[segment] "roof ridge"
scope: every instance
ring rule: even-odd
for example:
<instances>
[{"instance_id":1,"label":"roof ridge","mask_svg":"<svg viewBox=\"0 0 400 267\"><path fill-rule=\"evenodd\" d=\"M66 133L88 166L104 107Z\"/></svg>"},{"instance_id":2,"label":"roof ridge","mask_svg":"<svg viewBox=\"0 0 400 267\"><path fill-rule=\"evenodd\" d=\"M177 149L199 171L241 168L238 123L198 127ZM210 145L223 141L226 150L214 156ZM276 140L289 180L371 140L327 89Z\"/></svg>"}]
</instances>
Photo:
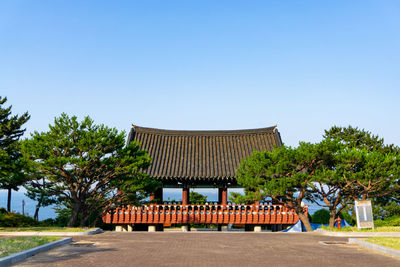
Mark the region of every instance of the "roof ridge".
<instances>
[{"instance_id":1,"label":"roof ridge","mask_svg":"<svg viewBox=\"0 0 400 267\"><path fill-rule=\"evenodd\" d=\"M162 129L146 127L137 126L132 124L132 130L137 133L148 133L164 135L173 135L175 136L179 135L188 136L218 136L241 135L250 134L269 133L275 133L277 130L277 125L274 126L262 128L247 129L229 130L178 130Z\"/></svg>"}]
</instances>

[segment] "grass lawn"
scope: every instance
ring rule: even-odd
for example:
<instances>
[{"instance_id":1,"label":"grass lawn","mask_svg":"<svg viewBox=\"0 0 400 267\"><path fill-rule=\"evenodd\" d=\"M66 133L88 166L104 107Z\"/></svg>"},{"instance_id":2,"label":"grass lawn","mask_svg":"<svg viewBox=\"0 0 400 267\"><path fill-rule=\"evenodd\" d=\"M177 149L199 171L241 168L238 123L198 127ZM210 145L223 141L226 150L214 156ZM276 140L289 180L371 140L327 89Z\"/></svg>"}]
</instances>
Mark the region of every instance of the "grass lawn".
<instances>
[{"instance_id":1,"label":"grass lawn","mask_svg":"<svg viewBox=\"0 0 400 267\"><path fill-rule=\"evenodd\" d=\"M6 232L29 231L48 232L84 232L95 229L93 228L89 228L71 227L0 227L0 232Z\"/></svg>"},{"instance_id":2,"label":"grass lawn","mask_svg":"<svg viewBox=\"0 0 400 267\"><path fill-rule=\"evenodd\" d=\"M375 227L374 229L361 229L359 231L357 227L344 227L340 229L338 229L335 227L328 227L322 226L322 229L329 231L340 232L400 232L400 227L390 226Z\"/></svg>"},{"instance_id":3,"label":"grass lawn","mask_svg":"<svg viewBox=\"0 0 400 267\"><path fill-rule=\"evenodd\" d=\"M20 237L16 238L1 238L0 241L0 257L3 257L29 249L51 242L55 241L60 239L60 237Z\"/></svg>"},{"instance_id":4,"label":"grass lawn","mask_svg":"<svg viewBox=\"0 0 400 267\"><path fill-rule=\"evenodd\" d=\"M379 245L380 245L398 250L400 250L400 238L390 237L373 237L371 238L365 239L365 241Z\"/></svg>"}]
</instances>

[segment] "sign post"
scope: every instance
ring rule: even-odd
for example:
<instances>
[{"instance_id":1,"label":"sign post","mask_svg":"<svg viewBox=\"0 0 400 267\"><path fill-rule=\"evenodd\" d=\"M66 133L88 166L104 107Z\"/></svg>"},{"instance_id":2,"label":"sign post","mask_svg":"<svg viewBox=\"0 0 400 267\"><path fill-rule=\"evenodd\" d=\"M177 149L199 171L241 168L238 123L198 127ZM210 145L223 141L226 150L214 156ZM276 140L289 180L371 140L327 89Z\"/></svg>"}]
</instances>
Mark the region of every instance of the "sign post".
<instances>
[{"instance_id":1,"label":"sign post","mask_svg":"<svg viewBox=\"0 0 400 267\"><path fill-rule=\"evenodd\" d=\"M364 201L355 201L355 208L356 212L357 224L358 229L369 228L374 228L373 218L371 201L370 200L366 200Z\"/></svg>"}]
</instances>

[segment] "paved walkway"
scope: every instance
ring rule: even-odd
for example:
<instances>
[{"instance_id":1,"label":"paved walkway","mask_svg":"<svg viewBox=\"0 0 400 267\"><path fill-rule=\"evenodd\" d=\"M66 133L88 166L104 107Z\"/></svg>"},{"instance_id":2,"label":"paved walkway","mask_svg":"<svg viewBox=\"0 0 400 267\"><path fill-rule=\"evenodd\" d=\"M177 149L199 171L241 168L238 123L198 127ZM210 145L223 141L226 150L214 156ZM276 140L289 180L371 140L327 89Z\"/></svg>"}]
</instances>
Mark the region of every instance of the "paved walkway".
<instances>
[{"instance_id":1,"label":"paved walkway","mask_svg":"<svg viewBox=\"0 0 400 267\"><path fill-rule=\"evenodd\" d=\"M159 233L135 232L131 233L107 232L106 233L92 236L74 237L75 245L69 245L47 252L41 253L22 262L18 266L105 266L109 267L126 266L227 266L321 266L400 266L400 260L373 252L355 245L323 245L318 241L347 241L347 238L322 236L315 234L277 233L198 233L173 233L169 232Z\"/></svg>"}]
</instances>

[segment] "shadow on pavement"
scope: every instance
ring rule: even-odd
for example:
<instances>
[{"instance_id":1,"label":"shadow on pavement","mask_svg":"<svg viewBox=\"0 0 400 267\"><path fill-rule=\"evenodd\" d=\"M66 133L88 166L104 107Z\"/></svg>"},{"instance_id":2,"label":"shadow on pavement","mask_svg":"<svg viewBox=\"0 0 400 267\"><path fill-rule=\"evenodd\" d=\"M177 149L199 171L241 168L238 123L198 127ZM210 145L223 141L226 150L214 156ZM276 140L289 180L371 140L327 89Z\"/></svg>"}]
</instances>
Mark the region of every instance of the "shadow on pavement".
<instances>
[{"instance_id":1,"label":"shadow on pavement","mask_svg":"<svg viewBox=\"0 0 400 267\"><path fill-rule=\"evenodd\" d=\"M24 261L20 262L18 266L25 266L36 264L48 264L65 261L65 260L74 259L80 258L90 253L115 251L119 249L111 248L99 248L95 246L89 246L91 247L83 246L77 246L72 243L63 247L58 248L50 251L38 254L29 258Z\"/></svg>"}]
</instances>

